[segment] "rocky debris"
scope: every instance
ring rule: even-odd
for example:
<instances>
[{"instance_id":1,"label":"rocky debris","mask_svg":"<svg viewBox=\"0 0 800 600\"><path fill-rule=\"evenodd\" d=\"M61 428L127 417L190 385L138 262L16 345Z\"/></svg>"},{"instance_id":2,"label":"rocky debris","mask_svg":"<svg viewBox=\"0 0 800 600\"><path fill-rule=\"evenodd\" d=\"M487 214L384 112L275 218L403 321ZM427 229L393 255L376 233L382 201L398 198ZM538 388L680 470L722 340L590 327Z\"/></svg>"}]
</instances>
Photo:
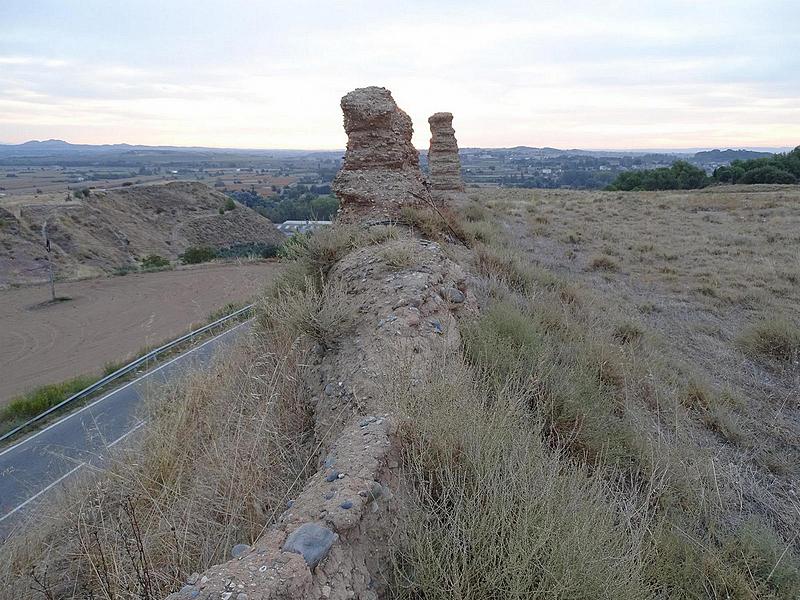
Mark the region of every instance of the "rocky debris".
<instances>
[{"instance_id":1,"label":"rocky debris","mask_svg":"<svg viewBox=\"0 0 800 600\"><path fill-rule=\"evenodd\" d=\"M466 297L462 291L454 287L451 287L444 290L443 294L443 298L453 303L459 304L464 302Z\"/></svg>"},{"instance_id":2,"label":"rocky debris","mask_svg":"<svg viewBox=\"0 0 800 600\"><path fill-rule=\"evenodd\" d=\"M232 551L231 549L231 554L233 558L239 558L251 549L250 545L240 543L233 546Z\"/></svg>"},{"instance_id":3,"label":"rocky debris","mask_svg":"<svg viewBox=\"0 0 800 600\"><path fill-rule=\"evenodd\" d=\"M428 119L432 135L428 155L429 170L431 187L437 200L443 199L444 195L436 192L463 192L465 188L462 177L460 160L455 132L452 126L453 115L448 112L437 112Z\"/></svg>"},{"instance_id":4,"label":"rocky debris","mask_svg":"<svg viewBox=\"0 0 800 600\"><path fill-rule=\"evenodd\" d=\"M372 86L351 91L342 98L341 104L348 141L343 166L333 182L333 190L342 202L338 219L348 222L398 220L402 207L430 202L430 195L419 167L419 156L411 141L413 129L410 117L397 106L388 89Z\"/></svg>"},{"instance_id":5,"label":"rocky debris","mask_svg":"<svg viewBox=\"0 0 800 600\"><path fill-rule=\"evenodd\" d=\"M328 481L325 468L309 479L300 495L256 543L251 549L235 559L209 569L199 579L195 576L179 591L168 597L173 600L233 598L238 593L255 599L362 598L377 599L379 590L377 581L386 580L389 561L388 539L401 515L401 509L391 488L397 488L397 469L400 454L395 427L391 419L377 417L364 429L356 419L343 431L330 453L342 470L333 481Z\"/></svg>"},{"instance_id":6,"label":"rocky debris","mask_svg":"<svg viewBox=\"0 0 800 600\"><path fill-rule=\"evenodd\" d=\"M297 553L301 555L312 570L326 557L334 542L338 539L338 535L326 527L313 523L305 523L290 534L283 546L284 551Z\"/></svg>"}]
</instances>

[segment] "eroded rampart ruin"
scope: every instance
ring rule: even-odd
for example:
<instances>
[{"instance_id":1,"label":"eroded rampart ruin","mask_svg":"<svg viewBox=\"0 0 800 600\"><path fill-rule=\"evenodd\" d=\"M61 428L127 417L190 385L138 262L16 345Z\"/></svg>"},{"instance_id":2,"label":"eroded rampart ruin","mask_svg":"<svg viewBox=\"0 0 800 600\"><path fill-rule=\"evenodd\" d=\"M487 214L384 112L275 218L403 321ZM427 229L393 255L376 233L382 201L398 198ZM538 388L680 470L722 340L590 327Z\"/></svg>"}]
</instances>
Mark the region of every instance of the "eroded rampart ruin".
<instances>
[{"instance_id":1,"label":"eroded rampart ruin","mask_svg":"<svg viewBox=\"0 0 800 600\"><path fill-rule=\"evenodd\" d=\"M462 178L460 161L455 131L452 125L453 117L452 113L446 112L437 112L428 119L431 132L428 160L430 177L430 186L437 200L446 198L445 194L439 192L463 192L465 188Z\"/></svg>"},{"instance_id":2,"label":"eroded rampart ruin","mask_svg":"<svg viewBox=\"0 0 800 600\"><path fill-rule=\"evenodd\" d=\"M400 418L389 400L392 385L412 387L432 378L436 357L460 351L457 314L478 310L474 294L468 289L466 272L452 260L441 243L408 234L356 249L337 262L328 274L325 286L339 285L357 315L331 347L318 349L309 358L308 395L313 413L315 435L320 444L319 469L253 547L236 546L233 560L192 576L181 590L169 598L239 600L274 599L376 599L384 597L391 569L391 538L404 516L404 494L400 481L401 450L398 429ZM374 87L355 90L341 99L349 141L345 164L334 185L342 200L342 219L367 227L377 219L396 217L403 206L420 202L415 195L426 197L417 155L411 143L411 120L397 107L387 89ZM414 258L399 270L386 257L402 250Z\"/></svg>"},{"instance_id":3,"label":"eroded rampart ruin","mask_svg":"<svg viewBox=\"0 0 800 600\"><path fill-rule=\"evenodd\" d=\"M374 86L354 90L343 97L341 103L348 140L343 166L333 182L333 190L341 201L339 219L344 222L375 222L398 219L403 207L427 202L431 199L419 166L419 154L411 142L413 127L410 117L397 106L389 90Z\"/></svg>"}]
</instances>

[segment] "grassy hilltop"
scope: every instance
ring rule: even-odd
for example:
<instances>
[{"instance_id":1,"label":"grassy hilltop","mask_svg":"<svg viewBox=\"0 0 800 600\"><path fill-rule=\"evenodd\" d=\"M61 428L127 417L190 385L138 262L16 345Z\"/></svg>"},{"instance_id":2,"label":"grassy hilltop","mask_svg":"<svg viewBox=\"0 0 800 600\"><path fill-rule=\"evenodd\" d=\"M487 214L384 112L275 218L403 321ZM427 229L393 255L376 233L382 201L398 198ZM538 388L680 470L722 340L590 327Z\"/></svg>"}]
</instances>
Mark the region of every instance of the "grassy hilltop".
<instances>
[{"instance_id":1,"label":"grassy hilltop","mask_svg":"<svg viewBox=\"0 0 800 600\"><path fill-rule=\"evenodd\" d=\"M796 487L800 471L798 380L800 376L800 188L781 186L747 186L680 192L593 192L487 189L469 192L461 204L443 215L407 211L413 234L398 226L368 230L338 225L288 246L292 264L259 305L257 334L209 372L191 376L153 401L140 445L124 451L105 473L75 486L59 506L4 544L0 580L24 596L67 597L90 589L101 598L158 597L179 589L190 575L227 559L232 544L256 541L316 471L320 440L314 435L314 412L302 383L315 377L309 356L334 347L369 308L352 304L352 289L333 275L342 258L366 251L382 278L415 271L415 236L439 240L449 257L469 271L468 285L481 311L459 315L460 352L437 358L436 374L412 385L387 375L385 408L399 415L403 463L397 468L406 504L390 543L393 567L386 594L400 598L760 598L791 599L800 595L800 504Z\"/></svg>"}]
</instances>

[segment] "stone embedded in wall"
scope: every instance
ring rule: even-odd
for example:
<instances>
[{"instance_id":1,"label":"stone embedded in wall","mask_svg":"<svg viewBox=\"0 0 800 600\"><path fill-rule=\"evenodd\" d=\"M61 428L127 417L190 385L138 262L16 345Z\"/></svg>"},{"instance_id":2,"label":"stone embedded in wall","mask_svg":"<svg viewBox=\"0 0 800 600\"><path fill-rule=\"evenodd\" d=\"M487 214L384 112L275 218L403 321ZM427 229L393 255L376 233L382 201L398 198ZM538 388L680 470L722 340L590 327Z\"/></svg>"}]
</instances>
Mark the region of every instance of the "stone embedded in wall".
<instances>
[{"instance_id":1,"label":"stone embedded in wall","mask_svg":"<svg viewBox=\"0 0 800 600\"><path fill-rule=\"evenodd\" d=\"M461 172L461 167L457 142L452 124L453 114L446 112L437 112L428 119L432 135L430 143L428 158L431 188L435 191L450 191L461 192L465 190Z\"/></svg>"},{"instance_id":2,"label":"stone embedded in wall","mask_svg":"<svg viewBox=\"0 0 800 600\"><path fill-rule=\"evenodd\" d=\"M397 106L389 90L374 86L354 90L342 97L341 104L348 141L343 166L333 182L333 190L342 202L338 219L349 222L390 220L399 218L402 207L428 202L430 195L419 167L419 155L411 142L413 127L410 117Z\"/></svg>"}]
</instances>

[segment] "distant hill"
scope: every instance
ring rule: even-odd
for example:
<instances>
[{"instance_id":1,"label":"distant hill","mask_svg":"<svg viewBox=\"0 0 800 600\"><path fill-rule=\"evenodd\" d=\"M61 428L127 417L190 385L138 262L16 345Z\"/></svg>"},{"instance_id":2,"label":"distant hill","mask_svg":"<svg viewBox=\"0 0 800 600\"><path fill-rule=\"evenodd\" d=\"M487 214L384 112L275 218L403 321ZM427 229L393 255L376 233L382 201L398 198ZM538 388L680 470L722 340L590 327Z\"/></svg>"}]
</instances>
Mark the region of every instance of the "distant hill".
<instances>
[{"instance_id":1,"label":"distant hill","mask_svg":"<svg viewBox=\"0 0 800 600\"><path fill-rule=\"evenodd\" d=\"M329 151L317 151L297 149L247 149L134 145L122 143L97 145L85 144L74 144L61 140L52 139L41 141L36 140L17 144L0 144L0 165L13 166L47 166L51 165L72 166L80 166L92 164L102 164L110 166L135 166L146 162L165 163L189 163L197 161L245 161L249 159L267 158L318 157L341 157L343 150Z\"/></svg>"},{"instance_id":2,"label":"distant hill","mask_svg":"<svg viewBox=\"0 0 800 600\"><path fill-rule=\"evenodd\" d=\"M88 198L55 204L34 204L4 208L0 207L0 285L40 281L45 278L44 261L46 257L42 242L41 227L46 219L58 276L68 278L109 273L117 269L136 265L148 254L157 254L173 261L190 246L207 246L223 248L246 243L281 244L285 238L269 220L247 207L237 204L235 209L219 214L219 208L228 201L228 197L199 183L176 182L162 185L135 186L106 192L92 192Z\"/></svg>"},{"instance_id":3,"label":"distant hill","mask_svg":"<svg viewBox=\"0 0 800 600\"><path fill-rule=\"evenodd\" d=\"M693 162L704 163L729 163L735 160L747 160L761 158L767 158L773 156L773 153L767 152L761 152L742 149L736 150L728 149L724 150L714 149L714 150L698 152L693 155Z\"/></svg>"}]
</instances>

